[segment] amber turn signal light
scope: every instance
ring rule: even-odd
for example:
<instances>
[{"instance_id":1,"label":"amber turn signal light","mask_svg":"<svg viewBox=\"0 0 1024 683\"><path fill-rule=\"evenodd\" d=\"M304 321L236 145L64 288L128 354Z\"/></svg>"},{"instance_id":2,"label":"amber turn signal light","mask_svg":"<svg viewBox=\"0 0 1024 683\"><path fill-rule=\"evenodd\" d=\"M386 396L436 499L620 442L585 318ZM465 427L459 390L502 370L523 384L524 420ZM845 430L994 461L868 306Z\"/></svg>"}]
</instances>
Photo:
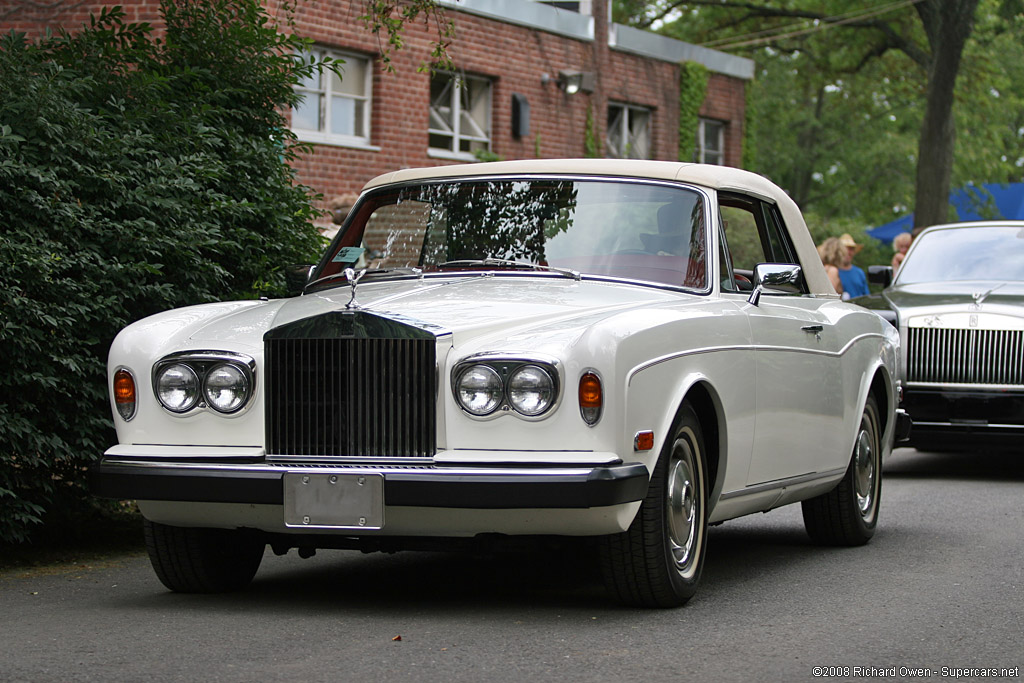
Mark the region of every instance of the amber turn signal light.
<instances>
[{"instance_id":1,"label":"amber turn signal light","mask_svg":"<svg viewBox=\"0 0 1024 683\"><path fill-rule=\"evenodd\" d=\"M648 451L654 448L654 435L653 431L641 431L636 433L634 440L634 451Z\"/></svg>"},{"instance_id":2,"label":"amber turn signal light","mask_svg":"<svg viewBox=\"0 0 1024 683\"><path fill-rule=\"evenodd\" d=\"M113 388L114 400L117 411L126 422L133 418L136 410L136 387L133 376L128 370L121 368L115 372L113 380Z\"/></svg>"},{"instance_id":3,"label":"amber turn signal light","mask_svg":"<svg viewBox=\"0 0 1024 683\"><path fill-rule=\"evenodd\" d=\"M591 426L597 423L600 418L603 404L603 392L600 378L594 372L586 372L580 378L578 395L581 415L585 422Z\"/></svg>"}]
</instances>

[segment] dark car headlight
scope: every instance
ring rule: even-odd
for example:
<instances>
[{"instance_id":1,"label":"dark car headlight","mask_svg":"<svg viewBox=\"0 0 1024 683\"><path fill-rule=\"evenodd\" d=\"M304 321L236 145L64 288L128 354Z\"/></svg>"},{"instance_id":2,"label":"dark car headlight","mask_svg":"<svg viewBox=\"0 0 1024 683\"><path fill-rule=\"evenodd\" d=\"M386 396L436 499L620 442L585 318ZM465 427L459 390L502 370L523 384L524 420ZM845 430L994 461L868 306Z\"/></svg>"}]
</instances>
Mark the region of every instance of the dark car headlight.
<instances>
[{"instance_id":1,"label":"dark car headlight","mask_svg":"<svg viewBox=\"0 0 1024 683\"><path fill-rule=\"evenodd\" d=\"M182 415L199 408L208 408L220 414L229 415L240 412L247 406L255 391L255 361L250 357L229 352L201 351L176 353L162 359L155 364L153 372L153 384L155 395L162 406L172 413Z\"/></svg>"}]
</instances>

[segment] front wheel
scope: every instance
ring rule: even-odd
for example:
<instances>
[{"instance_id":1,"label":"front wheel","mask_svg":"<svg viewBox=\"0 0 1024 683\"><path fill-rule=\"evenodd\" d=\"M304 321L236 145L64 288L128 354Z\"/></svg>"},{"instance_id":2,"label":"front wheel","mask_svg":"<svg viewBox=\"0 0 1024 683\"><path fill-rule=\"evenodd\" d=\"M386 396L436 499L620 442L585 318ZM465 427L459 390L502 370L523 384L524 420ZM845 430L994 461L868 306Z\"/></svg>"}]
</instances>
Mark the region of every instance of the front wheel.
<instances>
[{"instance_id":1,"label":"front wheel","mask_svg":"<svg viewBox=\"0 0 1024 683\"><path fill-rule=\"evenodd\" d=\"M626 532L604 537L600 545L602 570L607 588L624 604L648 607L672 607L682 605L694 595L701 577L706 547L707 509L706 459L702 432L696 413L685 403L677 418L673 438L667 441L655 467L647 494L636 517Z\"/></svg>"},{"instance_id":2,"label":"front wheel","mask_svg":"<svg viewBox=\"0 0 1024 683\"><path fill-rule=\"evenodd\" d=\"M238 590L249 584L257 571L266 545L243 531L220 529L175 527L144 520L145 541L152 566L161 582L171 591L187 593L217 593Z\"/></svg>"},{"instance_id":3,"label":"front wheel","mask_svg":"<svg viewBox=\"0 0 1024 683\"><path fill-rule=\"evenodd\" d=\"M873 396L869 396L863 412L848 469L839 484L832 491L802 502L802 508L805 527L812 540L820 544L840 546L852 546L863 545L873 536L878 521L882 477L880 420L876 401Z\"/></svg>"}]
</instances>

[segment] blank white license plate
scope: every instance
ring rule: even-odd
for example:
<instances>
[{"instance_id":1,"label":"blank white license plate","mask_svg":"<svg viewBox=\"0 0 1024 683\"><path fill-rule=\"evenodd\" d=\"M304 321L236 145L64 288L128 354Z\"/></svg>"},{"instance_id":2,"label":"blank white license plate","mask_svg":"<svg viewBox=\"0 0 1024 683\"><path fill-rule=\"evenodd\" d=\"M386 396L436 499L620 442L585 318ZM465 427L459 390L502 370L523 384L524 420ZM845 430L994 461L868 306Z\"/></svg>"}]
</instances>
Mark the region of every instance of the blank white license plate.
<instances>
[{"instance_id":1,"label":"blank white license plate","mask_svg":"<svg viewBox=\"0 0 1024 683\"><path fill-rule=\"evenodd\" d=\"M384 523L383 476L379 474L355 474L288 472L283 476L284 500L284 520L287 527L324 528L381 529Z\"/></svg>"}]
</instances>

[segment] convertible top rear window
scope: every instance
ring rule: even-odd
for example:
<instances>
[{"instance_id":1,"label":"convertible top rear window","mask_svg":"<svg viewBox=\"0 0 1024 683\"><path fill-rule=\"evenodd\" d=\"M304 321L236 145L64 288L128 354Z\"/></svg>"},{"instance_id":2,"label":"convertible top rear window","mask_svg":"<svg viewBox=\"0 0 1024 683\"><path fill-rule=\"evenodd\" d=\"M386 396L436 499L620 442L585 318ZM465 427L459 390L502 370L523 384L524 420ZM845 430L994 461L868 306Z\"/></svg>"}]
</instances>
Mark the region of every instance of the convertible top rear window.
<instances>
[{"instance_id":1,"label":"convertible top rear window","mask_svg":"<svg viewBox=\"0 0 1024 683\"><path fill-rule=\"evenodd\" d=\"M573 270L584 274L646 281L698 290L707 290L705 202L700 193L683 187L624 181L544 179L499 179L429 183L381 190L365 198L320 265L313 280L327 278L347 268L374 269L418 268L428 273L456 265L490 270L520 264Z\"/></svg>"}]
</instances>

